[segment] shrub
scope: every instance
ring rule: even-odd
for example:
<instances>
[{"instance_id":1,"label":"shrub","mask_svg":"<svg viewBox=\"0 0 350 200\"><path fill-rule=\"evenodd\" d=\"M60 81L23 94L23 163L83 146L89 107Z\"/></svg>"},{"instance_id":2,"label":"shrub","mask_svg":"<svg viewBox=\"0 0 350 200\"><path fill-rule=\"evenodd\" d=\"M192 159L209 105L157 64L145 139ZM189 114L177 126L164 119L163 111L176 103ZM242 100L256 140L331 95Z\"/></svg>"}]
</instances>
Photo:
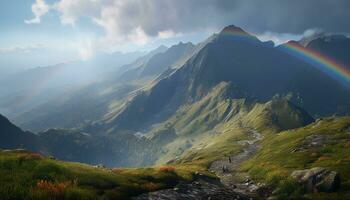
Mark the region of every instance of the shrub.
<instances>
[{"instance_id":1,"label":"shrub","mask_svg":"<svg viewBox=\"0 0 350 200\"><path fill-rule=\"evenodd\" d=\"M158 169L162 172L174 172L175 171L175 167L171 166L162 166Z\"/></svg>"},{"instance_id":2,"label":"shrub","mask_svg":"<svg viewBox=\"0 0 350 200\"><path fill-rule=\"evenodd\" d=\"M65 192L66 188L75 186L77 185L76 181L71 181L61 182L55 183L44 180L39 180L36 185L36 190L45 194L46 193L51 195L55 197L63 197Z\"/></svg>"},{"instance_id":3,"label":"shrub","mask_svg":"<svg viewBox=\"0 0 350 200\"><path fill-rule=\"evenodd\" d=\"M45 158L39 153L28 153L24 154L20 154L18 155L19 161L32 160L39 160Z\"/></svg>"},{"instance_id":4,"label":"shrub","mask_svg":"<svg viewBox=\"0 0 350 200\"><path fill-rule=\"evenodd\" d=\"M146 190L150 191L154 191L160 188L159 187L157 184L156 184L152 182L148 182L149 183L145 183L143 186Z\"/></svg>"},{"instance_id":5,"label":"shrub","mask_svg":"<svg viewBox=\"0 0 350 200\"><path fill-rule=\"evenodd\" d=\"M114 168L111 170L115 173L120 173L125 171L125 169L121 168Z\"/></svg>"}]
</instances>

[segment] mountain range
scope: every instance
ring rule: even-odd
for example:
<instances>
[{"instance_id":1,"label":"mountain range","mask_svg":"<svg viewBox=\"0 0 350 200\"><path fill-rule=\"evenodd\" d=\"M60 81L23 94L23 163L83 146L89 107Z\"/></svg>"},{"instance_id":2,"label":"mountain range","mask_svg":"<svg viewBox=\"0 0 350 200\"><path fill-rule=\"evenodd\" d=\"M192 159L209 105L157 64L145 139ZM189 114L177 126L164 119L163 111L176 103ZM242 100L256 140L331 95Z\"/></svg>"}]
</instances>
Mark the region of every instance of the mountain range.
<instances>
[{"instance_id":1,"label":"mountain range","mask_svg":"<svg viewBox=\"0 0 350 200\"><path fill-rule=\"evenodd\" d=\"M257 37L232 24L199 44L182 43L169 47L162 46L148 53L130 60L128 64L112 67L96 80L92 79L88 84L77 84L75 88L55 93L56 95L30 106L10 117L12 121L20 127L31 131L23 131L4 117L0 115L0 149L26 149L61 160L79 162L95 165L103 164L109 167L136 167L166 165L194 168L207 173L211 169L222 180L226 180L217 171L215 164L227 156L236 155L242 152L248 152L239 163L243 171L256 181L265 182L273 187L284 188L286 183L280 178L303 165L309 167L327 167L339 171L346 183L342 191L346 193L350 178L346 174L346 156L350 156L350 152L341 150L350 142L348 135L349 117L337 117L350 115L350 93L348 84L319 69L315 64L286 50L291 46L315 52L338 61L346 66L350 66L350 60L347 54L350 50L350 38L340 35L323 34L277 45L270 41L264 42ZM283 158L292 152L291 161L282 165ZM63 86L54 84L51 89L57 91ZM68 70L70 80L79 75L72 73ZM261 161L265 162L260 169L255 165ZM283 146L279 141L288 142L289 146ZM274 175L279 179L274 187ZM272 162L280 162L279 165L273 166ZM322 144L314 146L315 141ZM275 175L271 170L276 167ZM331 164L338 159L337 164ZM324 136L330 140L323 140Z\"/></svg>"}]
</instances>

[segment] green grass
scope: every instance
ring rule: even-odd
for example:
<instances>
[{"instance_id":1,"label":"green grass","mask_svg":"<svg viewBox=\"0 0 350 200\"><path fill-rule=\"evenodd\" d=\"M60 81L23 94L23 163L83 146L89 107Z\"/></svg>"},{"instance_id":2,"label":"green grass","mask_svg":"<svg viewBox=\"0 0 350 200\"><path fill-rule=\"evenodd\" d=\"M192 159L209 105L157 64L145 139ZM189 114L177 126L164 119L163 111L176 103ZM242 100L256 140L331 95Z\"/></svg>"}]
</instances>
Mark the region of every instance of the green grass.
<instances>
[{"instance_id":1,"label":"green grass","mask_svg":"<svg viewBox=\"0 0 350 200\"><path fill-rule=\"evenodd\" d=\"M180 181L192 181L194 178L193 172L202 170L199 168L181 166L177 166L146 168L124 169L100 169L87 165L53 160L43 157L38 154L29 152L6 152L0 151L0 195L2 200L19 199L128 199L133 196L146 192L173 187ZM52 192L50 189L43 189L37 186L40 181L56 186L60 184L66 184L63 190L57 193Z\"/></svg>"},{"instance_id":2,"label":"green grass","mask_svg":"<svg viewBox=\"0 0 350 200\"><path fill-rule=\"evenodd\" d=\"M166 141L163 147L163 153L159 155L158 159L156 163L159 164L164 163L175 158L185 158L181 160L191 161L192 156L198 162L199 153L204 158L203 163L207 163L224 156L224 154L233 154L239 151L240 147L236 143L247 129L255 129L264 132L277 132L281 130L302 126L312 119L307 115L284 99L276 99L265 103L244 99L232 99L228 94L230 91L230 84L224 82L219 84L207 95L199 101L194 103L182 106L174 115L164 122L156 125L150 133L155 138L168 138L164 135L173 135L172 141ZM216 132L219 134L212 134Z\"/></svg>"},{"instance_id":3,"label":"green grass","mask_svg":"<svg viewBox=\"0 0 350 200\"><path fill-rule=\"evenodd\" d=\"M218 135L212 135L209 137L205 137L201 140L197 141L192 148L185 152L183 157L176 162L178 164L187 164L196 165L201 167L207 169L213 161L222 159L222 158L239 153L243 147L236 142L242 140L248 139L248 135L245 130L241 128L236 127Z\"/></svg>"},{"instance_id":4,"label":"green grass","mask_svg":"<svg viewBox=\"0 0 350 200\"><path fill-rule=\"evenodd\" d=\"M350 133L348 129L350 122L350 117L343 117L341 118L330 118L318 121L305 127L286 131L276 134L268 134L261 143L262 149L251 159L243 164L241 168L241 172L248 172L253 179L264 182L271 183L280 177L280 180L284 180L295 170L316 167L324 167L339 172L341 177L342 182L340 192L331 194L314 195L313 198L320 199L327 197L338 198L350 196ZM317 134L325 137L324 145L304 148L309 143L311 137L315 137ZM304 150L294 151L301 148Z\"/></svg>"},{"instance_id":5,"label":"green grass","mask_svg":"<svg viewBox=\"0 0 350 200\"><path fill-rule=\"evenodd\" d=\"M236 141L251 139L247 131L254 129L259 131L265 138L258 144L262 147L255 156L241 165L240 172L249 174L254 180L267 183L274 188L281 199L300 199L304 197L304 191L292 180L288 178L292 170L309 168L320 166L340 172L342 182L341 189L338 193L324 194L313 194L314 198L342 199L350 195L350 134L347 128L350 124L350 117L325 119L297 129L289 129L302 126L309 120L308 116L284 100L274 100L266 103L262 103L240 99L230 99L225 97L228 84L221 84L200 101L190 105L184 105L171 117L163 123L156 125L150 135L150 140L155 140L162 148L157 164L161 165L172 159L171 167L162 167L119 169L110 170L104 169L99 169L83 164L51 160L29 152L6 152L0 151L0 199L128 199L141 193L174 187L179 181L194 181L196 171L208 176L212 176L207 169L213 161L221 159L229 155L237 154L242 151L242 147ZM308 137L314 135L325 135L329 138L325 146L292 152L304 145ZM55 186L63 183L68 185L58 196L38 188L38 182L43 180Z\"/></svg>"},{"instance_id":6,"label":"green grass","mask_svg":"<svg viewBox=\"0 0 350 200\"><path fill-rule=\"evenodd\" d=\"M208 176L213 176L207 170L211 162L240 152L242 148L236 141L249 139L246 127L242 127L235 120L215 126L219 134L206 132L196 136L197 140L192 142L192 147L184 151L182 157L173 162L170 166L143 168L100 169L84 164L52 160L31 152L17 151L6 152L0 150L0 191L1 199L128 199L141 193L173 187L181 181L194 181L196 171ZM339 171L342 183L339 193L317 194L312 194L312 198L319 199L344 199L350 195L350 134L348 128L350 124L350 117L325 119L301 128L276 133L274 129L268 128L260 130L264 137L260 144L262 148L253 158L245 162L241 167L240 172L249 174L255 181L264 182L277 189L275 193L282 199L304 199L304 191L292 180L288 178L292 170L310 168L319 166ZM324 146L293 152L293 150L303 147L310 136L323 135L327 136L327 140ZM55 186L62 184L68 185L59 194L37 187L40 180ZM189 136L183 136L183 139Z\"/></svg>"}]
</instances>

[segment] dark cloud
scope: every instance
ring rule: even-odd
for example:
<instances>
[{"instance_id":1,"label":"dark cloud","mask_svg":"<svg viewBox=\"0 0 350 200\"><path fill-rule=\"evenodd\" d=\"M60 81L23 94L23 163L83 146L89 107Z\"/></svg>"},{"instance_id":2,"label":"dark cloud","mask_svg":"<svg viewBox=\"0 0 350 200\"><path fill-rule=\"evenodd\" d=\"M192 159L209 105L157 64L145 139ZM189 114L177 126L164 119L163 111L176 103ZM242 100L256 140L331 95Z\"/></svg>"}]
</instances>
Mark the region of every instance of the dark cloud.
<instances>
[{"instance_id":1,"label":"dark cloud","mask_svg":"<svg viewBox=\"0 0 350 200\"><path fill-rule=\"evenodd\" d=\"M241 4L241 7L237 9L238 12L233 14L232 18L233 22L236 15L239 19L238 23L239 23L257 31L264 31L268 30L278 32L299 33L311 28L320 28L326 31L333 32L350 32L350 1L346 0L295 0L291 1L283 0L270 0L260 1L248 0Z\"/></svg>"},{"instance_id":2,"label":"dark cloud","mask_svg":"<svg viewBox=\"0 0 350 200\"><path fill-rule=\"evenodd\" d=\"M123 39L138 38L142 38L150 36L157 36L160 32L167 31L178 33L197 32L206 29L218 29L230 24L234 24L242 27L254 32L262 33L267 31L281 33L290 33L299 34L308 29L315 28L322 29L329 32L339 32L350 33L350 0L102 0L98 1L84 0L61 0L58 7L62 15L61 19L72 22L82 16L88 16L96 23L105 29L107 37L119 37ZM93 6L93 10L88 8ZM83 11L79 8L85 8Z\"/></svg>"},{"instance_id":3,"label":"dark cloud","mask_svg":"<svg viewBox=\"0 0 350 200\"><path fill-rule=\"evenodd\" d=\"M126 18L134 19L134 24L140 24L147 34L154 35L160 30L171 29L181 32L190 31L203 28L212 27L220 27L229 24L236 24L258 32L271 31L278 32L299 33L311 28L320 28L332 32L350 32L350 0L152 0L145 1L133 1L129 4L130 8L124 13Z\"/></svg>"},{"instance_id":4,"label":"dark cloud","mask_svg":"<svg viewBox=\"0 0 350 200\"><path fill-rule=\"evenodd\" d=\"M300 33L311 28L319 28L331 32L350 32L350 0L214 0L210 1L192 0L192 4L187 3L192 11L188 16L184 15L179 16L180 21L186 24L184 28L194 28L215 25L221 26L227 24L236 24L257 32L271 31L275 32ZM185 1L175 1L177 2L186 4Z\"/></svg>"}]
</instances>

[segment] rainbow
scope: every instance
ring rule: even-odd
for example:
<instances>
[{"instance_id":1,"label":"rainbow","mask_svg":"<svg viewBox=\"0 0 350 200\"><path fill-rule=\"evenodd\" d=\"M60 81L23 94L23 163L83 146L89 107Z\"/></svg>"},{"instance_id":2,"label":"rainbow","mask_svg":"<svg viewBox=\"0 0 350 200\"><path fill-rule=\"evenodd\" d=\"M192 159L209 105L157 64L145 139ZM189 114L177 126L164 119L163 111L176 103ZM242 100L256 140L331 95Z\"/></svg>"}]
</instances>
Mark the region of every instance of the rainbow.
<instances>
[{"instance_id":1,"label":"rainbow","mask_svg":"<svg viewBox=\"0 0 350 200\"><path fill-rule=\"evenodd\" d=\"M280 49L286 53L301 60L310 64L315 67L319 70L340 82L345 86L350 89L350 69L343 64L330 57L323 54L317 51L303 46L296 42L291 41L282 45L277 49ZM257 42L261 41L252 34L247 33L241 29L237 27L232 27L234 28L224 29L221 34L235 36L235 38L242 40L247 40Z\"/></svg>"},{"instance_id":2,"label":"rainbow","mask_svg":"<svg viewBox=\"0 0 350 200\"><path fill-rule=\"evenodd\" d=\"M302 60L312 65L323 72L332 77L343 83L346 87L350 88L350 69L348 68L343 64L330 57L323 54L315 50L308 48L305 47L301 45L296 42L289 42L281 46L281 49L285 51L285 52Z\"/></svg>"}]
</instances>

